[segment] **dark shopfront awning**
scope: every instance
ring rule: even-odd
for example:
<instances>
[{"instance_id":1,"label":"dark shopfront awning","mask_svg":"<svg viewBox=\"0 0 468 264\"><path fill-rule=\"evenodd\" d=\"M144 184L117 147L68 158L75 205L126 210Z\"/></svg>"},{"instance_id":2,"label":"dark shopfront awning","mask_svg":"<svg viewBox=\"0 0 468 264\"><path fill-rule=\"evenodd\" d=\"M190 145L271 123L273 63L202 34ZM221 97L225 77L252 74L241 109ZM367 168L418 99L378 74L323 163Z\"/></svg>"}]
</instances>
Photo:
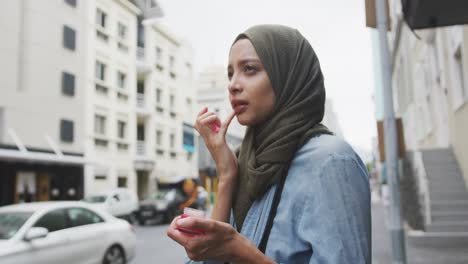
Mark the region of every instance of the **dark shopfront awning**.
<instances>
[{"instance_id":1,"label":"dark shopfront awning","mask_svg":"<svg viewBox=\"0 0 468 264\"><path fill-rule=\"evenodd\" d=\"M403 11L405 20L411 29L420 29L455 25L468 24L468 0L402 0Z\"/></svg>"},{"instance_id":2,"label":"dark shopfront awning","mask_svg":"<svg viewBox=\"0 0 468 264\"><path fill-rule=\"evenodd\" d=\"M16 162L23 162L45 164L52 164L85 165L85 158L81 154L61 153L57 154L52 151L47 151L35 149L28 148L22 151L14 147L7 146L2 146L0 149L0 160Z\"/></svg>"}]
</instances>

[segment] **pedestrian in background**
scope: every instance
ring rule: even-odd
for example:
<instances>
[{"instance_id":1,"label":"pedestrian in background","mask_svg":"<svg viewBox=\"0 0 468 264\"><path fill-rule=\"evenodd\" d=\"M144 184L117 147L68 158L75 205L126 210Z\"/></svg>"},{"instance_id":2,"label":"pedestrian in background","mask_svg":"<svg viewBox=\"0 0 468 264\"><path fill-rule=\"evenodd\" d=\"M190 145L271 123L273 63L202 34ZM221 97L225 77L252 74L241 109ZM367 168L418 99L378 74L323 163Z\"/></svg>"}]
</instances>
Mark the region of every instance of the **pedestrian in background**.
<instances>
[{"instance_id":1,"label":"pedestrian in background","mask_svg":"<svg viewBox=\"0 0 468 264\"><path fill-rule=\"evenodd\" d=\"M184 247L191 260L212 263L371 263L371 227L369 182L366 169L360 158L346 142L335 136L321 123L324 113L325 94L324 81L317 56L308 41L295 29L278 25L260 25L252 27L237 37L230 50L228 67L229 87L229 98L234 110L224 122L205 108L197 116L195 127L203 138L216 164L219 180L217 199L210 219L191 217L184 218L176 217L167 231L169 236ZM235 115L240 123L248 128L237 156L230 150L225 139L226 130ZM199 235L188 235L180 230L202 230Z\"/></svg>"}]
</instances>

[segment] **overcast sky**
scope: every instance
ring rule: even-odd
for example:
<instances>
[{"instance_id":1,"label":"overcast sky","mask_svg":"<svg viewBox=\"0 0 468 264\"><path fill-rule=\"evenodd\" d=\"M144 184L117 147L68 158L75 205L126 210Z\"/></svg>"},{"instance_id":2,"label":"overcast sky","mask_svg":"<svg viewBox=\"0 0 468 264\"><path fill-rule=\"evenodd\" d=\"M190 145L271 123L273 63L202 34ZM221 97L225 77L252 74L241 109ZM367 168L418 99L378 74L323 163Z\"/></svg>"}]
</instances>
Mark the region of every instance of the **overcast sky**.
<instances>
[{"instance_id":1,"label":"overcast sky","mask_svg":"<svg viewBox=\"0 0 468 264\"><path fill-rule=\"evenodd\" d=\"M362 149L370 150L372 137L376 136L376 129L372 97L374 80L373 78L371 33L365 26L365 17L364 0L355 1L345 0L237 0L233 1L221 0L158 0L162 7L165 15L160 21L177 36L190 42L195 53L194 62L196 70L200 70L210 65L226 65L229 48L235 36L249 27L258 24L281 24L296 28L307 38L318 55L324 75L327 97L331 98L346 140L353 145Z\"/></svg>"}]
</instances>

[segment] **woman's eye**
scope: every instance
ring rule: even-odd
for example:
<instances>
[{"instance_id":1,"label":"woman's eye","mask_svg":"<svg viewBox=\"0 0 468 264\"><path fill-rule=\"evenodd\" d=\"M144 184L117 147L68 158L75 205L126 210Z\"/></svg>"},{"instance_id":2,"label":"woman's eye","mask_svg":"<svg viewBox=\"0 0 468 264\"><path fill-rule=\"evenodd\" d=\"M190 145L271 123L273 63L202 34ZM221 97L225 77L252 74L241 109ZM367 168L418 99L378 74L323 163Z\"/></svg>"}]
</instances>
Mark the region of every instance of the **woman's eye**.
<instances>
[{"instance_id":1,"label":"woman's eye","mask_svg":"<svg viewBox=\"0 0 468 264\"><path fill-rule=\"evenodd\" d=\"M227 75L229 80L231 80L233 73L232 72L228 72Z\"/></svg>"},{"instance_id":2,"label":"woman's eye","mask_svg":"<svg viewBox=\"0 0 468 264\"><path fill-rule=\"evenodd\" d=\"M256 68L252 66L248 65L246 65L245 68L245 72L249 73L253 73L256 72Z\"/></svg>"}]
</instances>

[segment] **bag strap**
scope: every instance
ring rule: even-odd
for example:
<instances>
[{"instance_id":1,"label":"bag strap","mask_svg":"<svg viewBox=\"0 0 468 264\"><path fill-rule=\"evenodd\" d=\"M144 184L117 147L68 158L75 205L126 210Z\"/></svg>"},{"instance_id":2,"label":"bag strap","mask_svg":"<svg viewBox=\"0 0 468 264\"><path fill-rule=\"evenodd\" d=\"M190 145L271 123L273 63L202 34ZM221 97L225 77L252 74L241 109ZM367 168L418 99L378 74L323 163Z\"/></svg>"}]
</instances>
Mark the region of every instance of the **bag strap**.
<instances>
[{"instance_id":1,"label":"bag strap","mask_svg":"<svg viewBox=\"0 0 468 264\"><path fill-rule=\"evenodd\" d=\"M264 254L265 254L265 252L269 237L273 223L273 221L276 215L278 206L281 199L282 191L285 183L286 177L286 175L283 175L280 180L276 190L274 196L269 214L265 228L263 232L262 238L258 247L259 250Z\"/></svg>"}]
</instances>

